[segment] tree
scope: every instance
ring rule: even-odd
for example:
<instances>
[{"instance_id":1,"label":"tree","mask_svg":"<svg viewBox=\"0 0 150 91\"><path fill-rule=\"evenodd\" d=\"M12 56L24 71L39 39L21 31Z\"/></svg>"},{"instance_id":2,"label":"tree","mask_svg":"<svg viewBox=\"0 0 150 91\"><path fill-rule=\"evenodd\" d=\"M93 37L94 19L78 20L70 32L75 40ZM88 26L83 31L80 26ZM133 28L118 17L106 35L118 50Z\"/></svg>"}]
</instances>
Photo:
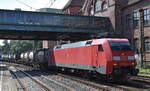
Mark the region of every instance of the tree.
<instances>
[{"instance_id":1,"label":"tree","mask_svg":"<svg viewBox=\"0 0 150 91\"><path fill-rule=\"evenodd\" d=\"M2 46L2 53L7 54L11 53L10 52L10 46L8 40L4 40L3 42L4 46Z\"/></svg>"},{"instance_id":2,"label":"tree","mask_svg":"<svg viewBox=\"0 0 150 91\"><path fill-rule=\"evenodd\" d=\"M22 40L12 40L9 42L6 40L3 42L4 46L0 46L0 51L4 54L12 54L25 52L30 50L42 48L42 41L36 41Z\"/></svg>"}]
</instances>

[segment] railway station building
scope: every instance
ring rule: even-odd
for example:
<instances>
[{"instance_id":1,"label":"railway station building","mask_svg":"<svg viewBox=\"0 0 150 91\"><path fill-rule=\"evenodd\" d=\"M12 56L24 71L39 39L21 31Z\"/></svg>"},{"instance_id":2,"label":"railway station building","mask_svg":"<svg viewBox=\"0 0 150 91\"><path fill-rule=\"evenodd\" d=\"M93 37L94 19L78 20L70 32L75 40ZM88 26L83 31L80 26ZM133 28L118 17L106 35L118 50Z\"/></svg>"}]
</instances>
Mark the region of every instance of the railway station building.
<instances>
[{"instance_id":1,"label":"railway station building","mask_svg":"<svg viewBox=\"0 0 150 91\"><path fill-rule=\"evenodd\" d=\"M109 17L112 23L114 29L116 33L120 34L121 35L125 38L128 38L130 41L134 50L139 52L140 50L140 29L139 25L140 19L140 15L139 11L140 9L144 9L144 37L145 55L145 60L150 61L150 0L91 0L91 3L90 0L88 0L85 2L91 4L85 7L84 8L83 14L85 15L94 16L105 16Z\"/></svg>"}]
</instances>

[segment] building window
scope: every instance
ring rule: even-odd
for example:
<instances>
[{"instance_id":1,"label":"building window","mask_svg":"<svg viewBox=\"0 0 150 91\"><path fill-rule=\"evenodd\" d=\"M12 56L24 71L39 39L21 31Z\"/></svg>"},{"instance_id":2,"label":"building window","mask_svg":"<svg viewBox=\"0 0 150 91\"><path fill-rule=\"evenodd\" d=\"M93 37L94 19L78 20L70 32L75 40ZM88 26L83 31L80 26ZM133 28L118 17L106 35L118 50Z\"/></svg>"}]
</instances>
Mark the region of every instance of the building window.
<instances>
[{"instance_id":1,"label":"building window","mask_svg":"<svg viewBox=\"0 0 150 91\"><path fill-rule=\"evenodd\" d=\"M144 25L148 25L149 21L149 9L144 9Z\"/></svg>"},{"instance_id":2,"label":"building window","mask_svg":"<svg viewBox=\"0 0 150 91\"><path fill-rule=\"evenodd\" d=\"M96 0L95 7L95 12L101 11L101 0Z\"/></svg>"},{"instance_id":3,"label":"building window","mask_svg":"<svg viewBox=\"0 0 150 91\"><path fill-rule=\"evenodd\" d=\"M145 50L146 52L150 52L150 38L145 38Z\"/></svg>"},{"instance_id":4,"label":"building window","mask_svg":"<svg viewBox=\"0 0 150 91\"><path fill-rule=\"evenodd\" d=\"M139 12L134 12L133 15L133 24L134 28L140 27L139 26Z\"/></svg>"},{"instance_id":5,"label":"building window","mask_svg":"<svg viewBox=\"0 0 150 91\"><path fill-rule=\"evenodd\" d=\"M129 15L126 15L126 29L131 29L131 14L127 14Z\"/></svg>"},{"instance_id":6,"label":"building window","mask_svg":"<svg viewBox=\"0 0 150 91\"><path fill-rule=\"evenodd\" d=\"M106 10L108 7L107 3L104 1L102 4L102 10Z\"/></svg>"},{"instance_id":7,"label":"building window","mask_svg":"<svg viewBox=\"0 0 150 91\"><path fill-rule=\"evenodd\" d=\"M93 15L94 15L94 9L93 7L90 11L90 14Z\"/></svg>"}]
</instances>

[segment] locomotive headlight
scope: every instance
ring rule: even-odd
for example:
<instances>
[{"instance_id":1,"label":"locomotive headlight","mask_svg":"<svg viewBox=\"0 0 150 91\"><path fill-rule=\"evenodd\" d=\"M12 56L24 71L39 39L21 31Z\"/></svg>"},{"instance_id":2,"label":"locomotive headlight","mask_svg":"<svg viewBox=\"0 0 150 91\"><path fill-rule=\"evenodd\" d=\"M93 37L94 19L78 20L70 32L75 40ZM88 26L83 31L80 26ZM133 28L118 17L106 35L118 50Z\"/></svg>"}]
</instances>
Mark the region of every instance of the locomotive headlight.
<instances>
[{"instance_id":1,"label":"locomotive headlight","mask_svg":"<svg viewBox=\"0 0 150 91\"><path fill-rule=\"evenodd\" d=\"M135 57L133 56L128 56L128 60L135 60Z\"/></svg>"},{"instance_id":2,"label":"locomotive headlight","mask_svg":"<svg viewBox=\"0 0 150 91\"><path fill-rule=\"evenodd\" d=\"M113 56L113 60L121 60L121 57L119 56Z\"/></svg>"},{"instance_id":3,"label":"locomotive headlight","mask_svg":"<svg viewBox=\"0 0 150 91\"><path fill-rule=\"evenodd\" d=\"M117 66L117 64L112 64L115 66Z\"/></svg>"}]
</instances>

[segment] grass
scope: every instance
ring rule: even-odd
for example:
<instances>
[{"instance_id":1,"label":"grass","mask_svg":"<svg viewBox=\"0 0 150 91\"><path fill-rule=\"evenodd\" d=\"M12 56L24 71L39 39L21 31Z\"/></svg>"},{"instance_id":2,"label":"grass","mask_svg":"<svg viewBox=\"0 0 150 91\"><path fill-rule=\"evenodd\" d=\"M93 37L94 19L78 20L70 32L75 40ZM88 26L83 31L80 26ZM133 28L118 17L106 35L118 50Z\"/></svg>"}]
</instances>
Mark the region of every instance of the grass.
<instances>
[{"instance_id":1,"label":"grass","mask_svg":"<svg viewBox=\"0 0 150 91\"><path fill-rule=\"evenodd\" d=\"M150 68L139 68L140 73L149 74L150 74Z\"/></svg>"}]
</instances>

